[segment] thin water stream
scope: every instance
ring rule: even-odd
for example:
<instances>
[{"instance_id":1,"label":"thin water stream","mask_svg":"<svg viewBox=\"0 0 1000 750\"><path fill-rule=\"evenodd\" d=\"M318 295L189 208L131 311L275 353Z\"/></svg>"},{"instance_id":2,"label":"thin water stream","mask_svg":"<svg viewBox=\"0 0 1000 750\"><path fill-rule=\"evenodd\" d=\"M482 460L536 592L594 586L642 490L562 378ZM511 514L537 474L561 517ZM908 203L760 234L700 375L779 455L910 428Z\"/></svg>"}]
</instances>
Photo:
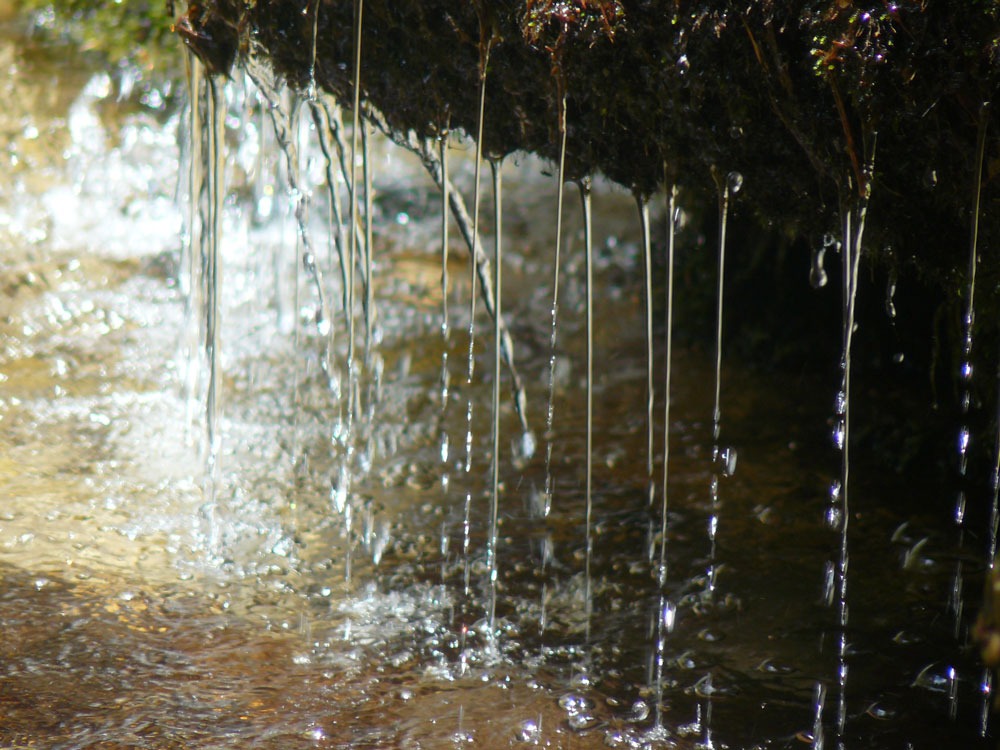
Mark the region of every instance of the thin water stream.
<instances>
[{"instance_id":1,"label":"thin water stream","mask_svg":"<svg viewBox=\"0 0 1000 750\"><path fill-rule=\"evenodd\" d=\"M355 160L331 170L330 117L303 117L296 164L280 153L263 96L222 82L225 189L208 221L218 224L217 404L215 481L209 489L196 430L205 411L188 406L184 274L177 261L186 211L174 197L210 178L180 175L179 131L207 128L168 85L144 84L119 100L119 80L80 59L8 33L0 133L7 159L0 195L0 473L0 745L5 747L364 748L411 747L808 747L836 733L847 748L982 747L980 677L974 654L955 642L946 608L955 566L950 490L890 474L853 455L851 469L850 630L832 622L816 572L830 555L827 379L799 372L757 373L729 358L716 394L714 353L671 337L687 325L673 309L688 288L655 260L707 252L674 193L650 200L651 268L632 196L594 178L583 206L553 221L558 186L550 166L522 156L504 159L501 247L499 162L495 170L497 207L474 222L485 243L496 239L494 309L511 330L533 415L551 403L544 456L520 452L521 414L506 390L498 319L466 305L479 279L442 224L442 194L419 158L368 133L370 184L357 191ZM303 262L300 231L322 248L345 201L370 200L371 243L337 275ZM350 317L337 309L362 262L378 315L372 359L354 373ZM718 510L705 490L716 470L718 398L726 403L726 445L739 447L740 471L725 479L725 516L706 550L705 520ZM475 146L455 133L442 142L442 184L473 197L480 163ZM649 508L650 434L661 437L662 506ZM471 352L470 377L445 388L449 348ZM854 430L874 407L861 374L850 390ZM650 340L664 380L648 417ZM357 211L343 206L351 248L365 243ZM554 332L553 248L559 243L558 339ZM839 657L851 660L851 680L840 686L828 666ZM647 307L653 296L667 301L648 334ZM473 348L470 340L492 325L496 346ZM823 705L843 688L843 722ZM315 325L327 308L338 337ZM202 523L206 500L214 501L212 529ZM726 273L740 273L742 258L733 252ZM358 388L332 388L345 373ZM442 449L465 439L467 453Z\"/></svg>"}]
</instances>

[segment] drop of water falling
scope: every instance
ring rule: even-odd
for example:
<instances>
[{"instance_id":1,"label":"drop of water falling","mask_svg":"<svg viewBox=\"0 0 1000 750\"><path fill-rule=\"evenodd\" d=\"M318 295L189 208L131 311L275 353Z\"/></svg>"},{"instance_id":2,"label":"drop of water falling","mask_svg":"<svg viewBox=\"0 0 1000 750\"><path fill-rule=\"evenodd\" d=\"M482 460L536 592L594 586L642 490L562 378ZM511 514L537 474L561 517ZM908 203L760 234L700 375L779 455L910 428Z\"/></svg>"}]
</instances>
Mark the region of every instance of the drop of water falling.
<instances>
[{"instance_id":1,"label":"drop of water falling","mask_svg":"<svg viewBox=\"0 0 1000 750\"><path fill-rule=\"evenodd\" d=\"M718 460L722 477L732 477L735 473L737 465L737 460L738 456L737 451L734 447L726 447L718 451Z\"/></svg>"},{"instance_id":2,"label":"drop of water falling","mask_svg":"<svg viewBox=\"0 0 1000 750\"><path fill-rule=\"evenodd\" d=\"M957 496L955 507L954 516L955 523L960 526L963 524L966 510L966 496L964 491L960 491Z\"/></svg>"},{"instance_id":3,"label":"drop of water falling","mask_svg":"<svg viewBox=\"0 0 1000 750\"><path fill-rule=\"evenodd\" d=\"M731 195L736 195L742 188L744 180L743 175L737 171L730 171L727 176L727 184Z\"/></svg>"},{"instance_id":4,"label":"drop of water falling","mask_svg":"<svg viewBox=\"0 0 1000 750\"><path fill-rule=\"evenodd\" d=\"M682 54L677 60L676 64L678 72L682 76L687 74L690 69L690 63L686 54Z\"/></svg>"},{"instance_id":5,"label":"drop of water falling","mask_svg":"<svg viewBox=\"0 0 1000 750\"><path fill-rule=\"evenodd\" d=\"M824 287L828 282L828 276L824 267L824 257L827 248L825 246L813 249L809 275L809 282L813 289L818 289Z\"/></svg>"},{"instance_id":6,"label":"drop of water falling","mask_svg":"<svg viewBox=\"0 0 1000 750\"><path fill-rule=\"evenodd\" d=\"M666 632L672 632L675 626L677 609L675 604L669 601L665 601L661 610L661 621Z\"/></svg>"},{"instance_id":7,"label":"drop of water falling","mask_svg":"<svg viewBox=\"0 0 1000 750\"><path fill-rule=\"evenodd\" d=\"M846 430L845 421L842 419L838 419L833 429L832 435L834 446L839 450L843 450L845 445L845 438Z\"/></svg>"}]
</instances>

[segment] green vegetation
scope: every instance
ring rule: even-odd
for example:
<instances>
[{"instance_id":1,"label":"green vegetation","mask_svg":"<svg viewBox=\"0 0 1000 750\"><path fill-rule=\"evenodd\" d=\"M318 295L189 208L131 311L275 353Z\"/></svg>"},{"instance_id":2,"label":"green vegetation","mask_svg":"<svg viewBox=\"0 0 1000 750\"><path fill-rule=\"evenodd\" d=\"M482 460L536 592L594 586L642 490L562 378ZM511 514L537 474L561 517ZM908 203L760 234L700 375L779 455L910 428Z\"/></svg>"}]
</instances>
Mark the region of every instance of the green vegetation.
<instances>
[{"instance_id":1,"label":"green vegetation","mask_svg":"<svg viewBox=\"0 0 1000 750\"><path fill-rule=\"evenodd\" d=\"M127 61L144 71L176 69L180 62L179 47L171 29L173 19L166 0L119 0L115 3L104 0L15 0L15 7L20 14L33 20L34 27L42 32L77 45L83 50L98 54L115 63Z\"/></svg>"}]
</instances>

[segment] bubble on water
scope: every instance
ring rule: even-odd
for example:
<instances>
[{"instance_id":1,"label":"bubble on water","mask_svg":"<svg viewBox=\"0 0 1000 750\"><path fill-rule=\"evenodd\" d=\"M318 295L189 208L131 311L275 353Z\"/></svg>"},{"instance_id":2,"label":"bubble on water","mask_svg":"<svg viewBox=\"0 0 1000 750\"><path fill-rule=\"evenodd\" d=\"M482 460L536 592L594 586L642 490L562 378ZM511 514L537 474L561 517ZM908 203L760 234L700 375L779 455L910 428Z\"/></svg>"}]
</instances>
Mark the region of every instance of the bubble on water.
<instances>
[{"instance_id":1,"label":"bubble on water","mask_svg":"<svg viewBox=\"0 0 1000 750\"><path fill-rule=\"evenodd\" d=\"M594 727L598 724L598 720L593 716L587 713L576 713L570 715L567 720L569 727L575 731L581 732Z\"/></svg>"},{"instance_id":2,"label":"bubble on water","mask_svg":"<svg viewBox=\"0 0 1000 750\"><path fill-rule=\"evenodd\" d=\"M592 702L585 697L574 693L567 693L559 698L558 703L563 710L570 714L583 713L589 711L592 707Z\"/></svg>"},{"instance_id":3,"label":"bubble on water","mask_svg":"<svg viewBox=\"0 0 1000 750\"><path fill-rule=\"evenodd\" d=\"M534 744L538 744L541 739L542 733L540 720L529 719L521 722L516 735L516 739L521 742Z\"/></svg>"}]
</instances>

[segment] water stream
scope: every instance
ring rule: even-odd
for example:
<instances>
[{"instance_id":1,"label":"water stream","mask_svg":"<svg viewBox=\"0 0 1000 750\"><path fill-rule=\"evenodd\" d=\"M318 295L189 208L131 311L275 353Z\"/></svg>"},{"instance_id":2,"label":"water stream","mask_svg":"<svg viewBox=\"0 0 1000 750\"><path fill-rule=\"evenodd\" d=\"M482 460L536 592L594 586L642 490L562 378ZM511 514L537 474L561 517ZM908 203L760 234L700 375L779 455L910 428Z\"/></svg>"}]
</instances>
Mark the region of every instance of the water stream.
<instances>
[{"instance_id":1,"label":"water stream","mask_svg":"<svg viewBox=\"0 0 1000 750\"><path fill-rule=\"evenodd\" d=\"M595 177L582 181L580 208L562 210L562 170L521 154L493 162L493 211L478 192L482 154L458 132L409 150L384 141L356 103L349 145L335 105L317 92L297 104L258 75L196 86L208 107L188 107L176 84L147 81L125 93L119 75L6 30L1 131L5 155L0 226L5 252L0 277L0 743L4 747L364 748L523 747L733 748L862 747L991 747L983 721L982 672L973 649L956 638L948 605L957 563L968 579L981 580L985 558L956 551L952 489L896 475L852 454L847 507L847 441L874 408L862 375L844 372L844 463L836 543L829 527L829 383L840 373L758 372L720 354L726 319L719 298L718 348L678 344L674 300L688 293L678 263L711 247L685 219L682 195L650 196L637 222L634 196ZM845 293L856 292L861 230L858 216L844 226ZM479 261L479 238L495 248L489 305L470 305L491 267ZM546 451L526 450L524 398L545 435ZM735 183L729 175L720 189L720 253ZM467 376L449 382L449 351L468 351ZM834 618L816 571L832 558ZM843 352L849 369L854 303L846 303ZM655 469L662 475L661 505L649 505ZM725 476L725 523L719 523L719 478ZM719 403L726 403L725 447L720 446ZM726 257L726 274L741 272L743 257ZM492 326L494 347L473 346ZM354 301L358 268L366 302Z\"/></svg>"}]
</instances>

